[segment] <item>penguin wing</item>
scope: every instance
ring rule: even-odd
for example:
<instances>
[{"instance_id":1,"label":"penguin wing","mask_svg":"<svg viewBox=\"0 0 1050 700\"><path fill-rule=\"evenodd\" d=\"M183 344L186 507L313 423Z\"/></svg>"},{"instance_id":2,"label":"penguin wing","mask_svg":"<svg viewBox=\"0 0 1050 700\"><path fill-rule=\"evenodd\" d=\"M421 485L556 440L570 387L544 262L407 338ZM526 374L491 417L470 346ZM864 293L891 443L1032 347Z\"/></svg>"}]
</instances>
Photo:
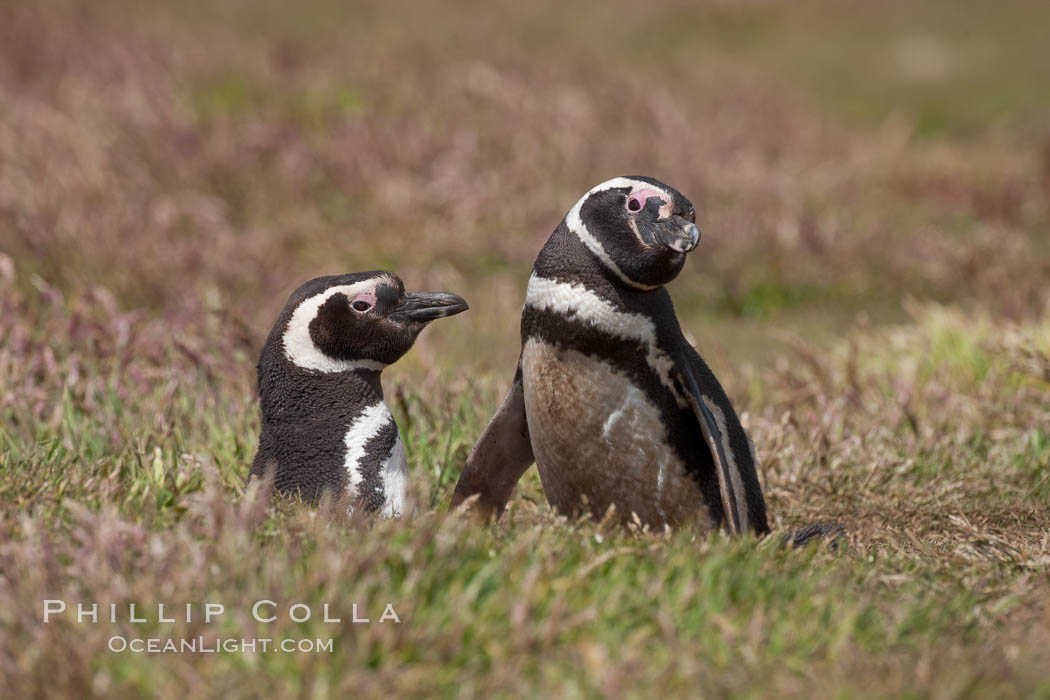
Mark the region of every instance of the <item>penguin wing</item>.
<instances>
[{"instance_id":1,"label":"penguin wing","mask_svg":"<svg viewBox=\"0 0 1050 700\"><path fill-rule=\"evenodd\" d=\"M742 534L751 529L761 535L769 532L765 504L757 476L755 462L748 438L737 416L717 379L697 353L688 362L676 362L676 374L701 430L713 460L728 528L732 534Z\"/></svg>"},{"instance_id":2,"label":"penguin wing","mask_svg":"<svg viewBox=\"0 0 1050 700\"><path fill-rule=\"evenodd\" d=\"M518 368L510 388L502 404L490 421L468 457L451 499L451 507L456 508L470 497L477 496L476 506L483 517L500 516L508 501L515 485L534 460L525 409L520 359Z\"/></svg>"}]
</instances>

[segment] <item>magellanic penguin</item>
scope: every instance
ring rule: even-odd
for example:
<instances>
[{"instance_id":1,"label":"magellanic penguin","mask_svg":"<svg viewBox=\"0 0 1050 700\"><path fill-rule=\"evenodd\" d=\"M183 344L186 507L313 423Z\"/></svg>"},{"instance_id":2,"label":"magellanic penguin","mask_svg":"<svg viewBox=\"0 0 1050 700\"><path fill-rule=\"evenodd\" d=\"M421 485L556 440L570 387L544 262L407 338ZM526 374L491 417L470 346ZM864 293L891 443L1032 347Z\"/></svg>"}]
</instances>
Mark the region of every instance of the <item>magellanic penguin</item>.
<instances>
[{"instance_id":1,"label":"magellanic penguin","mask_svg":"<svg viewBox=\"0 0 1050 700\"><path fill-rule=\"evenodd\" d=\"M326 490L336 499L346 499L350 507L391 517L406 513L406 461L397 426L384 400L380 379L382 370L402 357L413 345L419 333L431 320L457 314L469 308L463 298L450 293L406 292L402 281L392 272L374 271L322 277L306 282L291 295L265 342L257 368L262 421L259 447L250 472L256 478L272 471L275 489L283 494L300 496L304 501L317 502Z\"/></svg>"},{"instance_id":2,"label":"magellanic penguin","mask_svg":"<svg viewBox=\"0 0 1050 700\"><path fill-rule=\"evenodd\" d=\"M707 528L723 526L731 533L768 533L766 508L757 475L752 445L717 378L683 335L665 285L676 277L700 238L693 205L675 189L648 177L619 177L589 190L571 209L542 248L529 280L521 320L522 351L510 391L469 455L452 498L453 507L476 495L476 507L486 514L501 514L520 475L535 461L547 500L561 512L574 515L589 511L600 520L612 505L619 519L659 530L693 522Z\"/></svg>"}]
</instances>

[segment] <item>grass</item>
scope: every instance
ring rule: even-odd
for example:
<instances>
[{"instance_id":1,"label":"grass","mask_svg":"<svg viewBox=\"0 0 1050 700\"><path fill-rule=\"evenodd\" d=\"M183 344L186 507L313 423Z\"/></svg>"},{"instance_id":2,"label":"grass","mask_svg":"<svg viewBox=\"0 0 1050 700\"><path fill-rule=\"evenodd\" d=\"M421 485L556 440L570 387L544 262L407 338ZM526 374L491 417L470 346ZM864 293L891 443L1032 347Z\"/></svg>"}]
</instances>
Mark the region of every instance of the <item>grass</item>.
<instances>
[{"instance_id":1,"label":"grass","mask_svg":"<svg viewBox=\"0 0 1050 700\"><path fill-rule=\"evenodd\" d=\"M399 6L395 22L380 4L153 3L50 1L0 6L0 666L11 696L309 696L817 696L1050 697L1050 296L1050 142L1044 9L1028 3L903 4L863 8L828 3L596 4L533 4ZM844 523L849 546L789 551L770 540L628 531L551 514L534 470L525 476L500 524L485 527L445 510L462 462L505 389L517 351L517 319L530 263L548 233L580 193L609 175L647 172L676 186L696 202L704 241L671 289L684 327L726 385L756 444L773 525L778 534L819 519ZM319 273L392 267L413 288L449 288L470 300L470 313L435 325L385 378L387 397L401 428L422 513L382 523L262 497L246 480L258 433L253 364L269 326L291 289ZM112 637L330 639L333 650L310 653L133 654L107 650ZM77 623L73 612L43 624L44 599L121 605L118 622ZM192 622L158 622L156 603L197 604ZM276 602L276 622L255 622L250 606L262 598ZM225 614L210 625L200 619L205 601L224 604ZM288 619L294 603L311 606L309 622ZM127 604L145 610L147 623L128 622ZM402 622L377 622L389 602ZM373 624L352 624L354 604ZM342 622L324 623L323 604Z\"/></svg>"}]
</instances>

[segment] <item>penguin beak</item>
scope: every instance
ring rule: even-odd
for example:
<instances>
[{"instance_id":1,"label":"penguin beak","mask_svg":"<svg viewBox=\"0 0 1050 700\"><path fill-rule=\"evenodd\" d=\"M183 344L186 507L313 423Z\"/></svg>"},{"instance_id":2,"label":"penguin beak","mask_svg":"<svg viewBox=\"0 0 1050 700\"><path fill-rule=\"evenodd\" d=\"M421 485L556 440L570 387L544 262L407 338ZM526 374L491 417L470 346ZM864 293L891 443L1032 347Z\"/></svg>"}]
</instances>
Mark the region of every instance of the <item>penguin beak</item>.
<instances>
[{"instance_id":1,"label":"penguin beak","mask_svg":"<svg viewBox=\"0 0 1050 700\"><path fill-rule=\"evenodd\" d=\"M427 323L436 319L455 315L468 309L468 304L464 299L455 294L442 292L410 292L405 294L402 301L389 316L390 319L398 322Z\"/></svg>"},{"instance_id":2,"label":"penguin beak","mask_svg":"<svg viewBox=\"0 0 1050 700\"><path fill-rule=\"evenodd\" d=\"M681 253L687 253L696 248L701 236L699 228L694 223L676 214L655 223L655 239L664 246Z\"/></svg>"}]
</instances>

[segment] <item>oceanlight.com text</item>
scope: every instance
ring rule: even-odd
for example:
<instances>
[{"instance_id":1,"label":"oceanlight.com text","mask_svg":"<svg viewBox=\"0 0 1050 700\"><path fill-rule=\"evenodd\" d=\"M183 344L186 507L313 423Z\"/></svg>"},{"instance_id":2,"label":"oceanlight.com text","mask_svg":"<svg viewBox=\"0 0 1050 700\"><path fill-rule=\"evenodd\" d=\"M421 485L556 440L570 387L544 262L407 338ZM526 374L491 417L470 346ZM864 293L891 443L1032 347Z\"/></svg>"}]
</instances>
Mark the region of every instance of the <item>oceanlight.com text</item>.
<instances>
[{"instance_id":1,"label":"oceanlight.com text","mask_svg":"<svg viewBox=\"0 0 1050 700\"><path fill-rule=\"evenodd\" d=\"M287 638L276 640L272 638L206 638L202 637L184 638L129 638L122 636L112 636L107 645L110 652L117 653L149 654L182 653L332 653L334 649L334 642L332 638L303 639Z\"/></svg>"}]
</instances>

